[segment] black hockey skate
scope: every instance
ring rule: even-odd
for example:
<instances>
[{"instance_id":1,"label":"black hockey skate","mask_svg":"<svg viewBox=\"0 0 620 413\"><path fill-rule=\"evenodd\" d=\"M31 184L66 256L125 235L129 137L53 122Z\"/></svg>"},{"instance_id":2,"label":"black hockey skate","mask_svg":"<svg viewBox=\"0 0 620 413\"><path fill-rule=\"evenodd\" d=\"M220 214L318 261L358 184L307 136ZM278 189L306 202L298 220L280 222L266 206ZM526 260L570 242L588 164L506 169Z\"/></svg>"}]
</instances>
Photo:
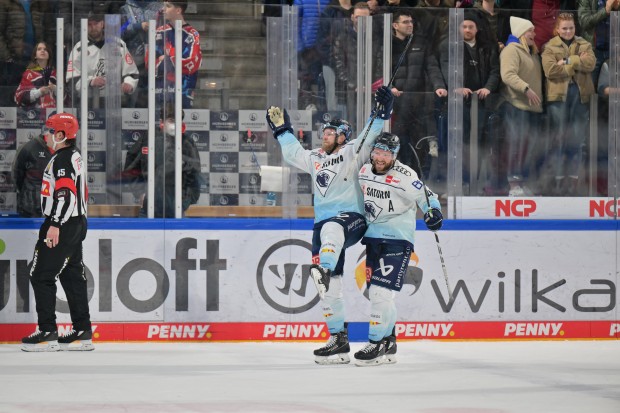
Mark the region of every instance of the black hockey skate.
<instances>
[{"instance_id":1,"label":"black hockey skate","mask_svg":"<svg viewBox=\"0 0 620 413\"><path fill-rule=\"evenodd\" d=\"M64 351L91 351L95 349L92 343L92 330L81 331L77 331L72 329L69 333L58 338L58 342L60 345L60 349Z\"/></svg>"},{"instance_id":2,"label":"black hockey skate","mask_svg":"<svg viewBox=\"0 0 620 413\"><path fill-rule=\"evenodd\" d=\"M378 342L374 341L370 341L366 346L359 351L354 354L355 360L355 364L362 367L367 366L372 366L379 365L383 363L386 349L385 344L385 339Z\"/></svg>"},{"instance_id":3,"label":"black hockey skate","mask_svg":"<svg viewBox=\"0 0 620 413\"><path fill-rule=\"evenodd\" d=\"M385 351L385 355L384 364L392 364L396 363L396 356L397 348L395 331L393 330L392 334L388 336L383 339L385 346L386 350Z\"/></svg>"},{"instance_id":4,"label":"black hockey skate","mask_svg":"<svg viewBox=\"0 0 620 413\"><path fill-rule=\"evenodd\" d=\"M350 348L348 338L348 333L346 323L343 331L331 335L325 346L314 351L315 358L315 362L322 365L335 364L347 364L351 361L348 355Z\"/></svg>"},{"instance_id":5,"label":"black hockey skate","mask_svg":"<svg viewBox=\"0 0 620 413\"><path fill-rule=\"evenodd\" d=\"M316 264L312 264L310 267L310 274L314 282L317 289L319 295L321 299L324 299L325 295L329 288L329 284L331 275L331 270L322 267Z\"/></svg>"},{"instance_id":6,"label":"black hockey skate","mask_svg":"<svg viewBox=\"0 0 620 413\"><path fill-rule=\"evenodd\" d=\"M28 352L52 352L60 350L57 331L49 332L41 331L37 329L34 333L22 339L22 350Z\"/></svg>"}]
</instances>

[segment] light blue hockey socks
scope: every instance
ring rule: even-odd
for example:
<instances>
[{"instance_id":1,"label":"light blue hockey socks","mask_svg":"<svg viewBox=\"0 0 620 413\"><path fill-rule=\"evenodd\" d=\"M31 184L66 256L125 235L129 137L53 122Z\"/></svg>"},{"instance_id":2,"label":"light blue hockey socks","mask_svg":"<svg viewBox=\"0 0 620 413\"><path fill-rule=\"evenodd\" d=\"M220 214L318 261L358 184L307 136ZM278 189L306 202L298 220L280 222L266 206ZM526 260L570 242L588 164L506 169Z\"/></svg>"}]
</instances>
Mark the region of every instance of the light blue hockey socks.
<instances>
[{"instance_id":1,"label":"light blue hockey socks","mask_svg":"<svg viewBox=\"0 0 620 413\"><path fill-rule=\"evenodd\" d=\"M369 339L373 341L379 341L390 334L394 325L396 317L396 307L394 301L394 292L386 288L374 285L371 285L369 293L371 304L369 332Z\"/></svg>"},{"instance_id":2,"label":"light blue hockey socks","mask_svg":"<svg viewBox=\"0 0 620 413\"><path fill-rule=\"evenodd\" d=\"M319 253L320 265L323 267L334 271L343 248L345 239L343 227L338 224L333 222L327 222L321 229L320 238L321 236L321 245Z\"/></svg>"},{"instance_id":3,"label":"light blue hockey socks","mask_svg":"<svg viewBox=\"0 0 620 413\"><path fill-rule=\"evenodd\" d=\"M321 303L324 317L330 333L333 334L343 331L344 327L345 313L344 302L342 290L342 276L333 276L330 281L329 288L325 295L324 299Z\"/></svg>"}]
</instances>

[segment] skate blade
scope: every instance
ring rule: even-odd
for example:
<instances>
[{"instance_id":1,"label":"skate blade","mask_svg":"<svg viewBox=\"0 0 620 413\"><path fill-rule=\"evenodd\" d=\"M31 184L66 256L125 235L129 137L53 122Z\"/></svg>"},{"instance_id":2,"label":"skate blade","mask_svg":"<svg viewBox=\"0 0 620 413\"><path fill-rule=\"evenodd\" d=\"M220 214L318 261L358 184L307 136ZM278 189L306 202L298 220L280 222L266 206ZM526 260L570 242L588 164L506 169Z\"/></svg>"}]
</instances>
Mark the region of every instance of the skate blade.
<instances>
[{"instance_id":1,"label":"skate blade","mask_svg":"<svg viewBox=\"0 0 620 413\"><path fill-rule=\"evenodd\" d=\"M389 355L385 355L385 358L383 362L385 364L395 364L397 361L396 356L395 354L391 354Z\"/></svg>"},{"instance_id":2,"label":"skate blade","mask_svg":"<svg viewBox=\"0 0 620 413\"><path fill-rule=\"evenodd\" d=\"M320 299L324 299L326 291L327 291L323 282L322 283L322 278L321 274L319 270L314 268L310 271L311 277L315 285L318 292Z\"/></svg>"},{"instance_id":3,"label":"skate blade","mask_svg":"<svg viewBox=\"0 0 620 413\"><path fill-rule=\"evenodd\" d=\"M384 357L382 356L371 360L363 360L355 359L355 365L359 367L365 367L376 366L380 365L384 363Z\"/></svg>"},{"instance_id":4,"label":"skate blade","mask_svg":"<svg viewBox=\"0 0 620 413\"><path fill-rule=\"evenodd\" d=\"M350 364L350 359L347 353L343 353L329 357L325 356L315 356L315 363L321 365Z\"/></svg>"},{"instance_id":5,"label":"skate blade","mask_svg":"<svg viewBox=\"0 0 620 413\"><path fill-rule=\"evenodd\" d=\"M65 351L93 351L95 348L93 344L92 345L92 340L85 340L79 341L79 340L74 342L66 344L62 343L60 345L60 350Z\"/></svg>"},{"instance_id":6,"label":"skate blade","mask_svg":"<svg viewBox=\"0 0 620 413\"><path fill-rule=\"evenodd\" d=\"M22 343L21 350L25 352L53 352L60 351L59 345L57 341L53 341L51 342L45 342L34 344L28 344Z\"/></svg>"}]
</instances>

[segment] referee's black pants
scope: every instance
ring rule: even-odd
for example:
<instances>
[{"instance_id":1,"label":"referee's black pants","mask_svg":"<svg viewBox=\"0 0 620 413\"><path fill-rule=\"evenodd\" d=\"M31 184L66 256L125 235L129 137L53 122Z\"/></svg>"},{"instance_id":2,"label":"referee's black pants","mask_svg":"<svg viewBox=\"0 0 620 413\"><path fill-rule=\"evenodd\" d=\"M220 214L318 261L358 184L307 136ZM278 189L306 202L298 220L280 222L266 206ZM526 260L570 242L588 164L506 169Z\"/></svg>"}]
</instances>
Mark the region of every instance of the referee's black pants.
<instances>
[{"instance_id":1,"label":"referee's black pants","mask_svg":"<svg viewBox=\"0 0 620 413\"><path fill-rule=\"evenodd\" d=\"M85 216L70 218L60 229L58 246L49 249L44 242L50 225L50 220L46 219L40 228L38 240L35 247L30 276L35 298L39 330L44 331L56 331L56 279L59 279L68 301L72 323L75 330L91 330L91 324L88 304L87 285L83 261L82 241L86 238L87 228L87 221Z\"/></svg>"}]
</instances>

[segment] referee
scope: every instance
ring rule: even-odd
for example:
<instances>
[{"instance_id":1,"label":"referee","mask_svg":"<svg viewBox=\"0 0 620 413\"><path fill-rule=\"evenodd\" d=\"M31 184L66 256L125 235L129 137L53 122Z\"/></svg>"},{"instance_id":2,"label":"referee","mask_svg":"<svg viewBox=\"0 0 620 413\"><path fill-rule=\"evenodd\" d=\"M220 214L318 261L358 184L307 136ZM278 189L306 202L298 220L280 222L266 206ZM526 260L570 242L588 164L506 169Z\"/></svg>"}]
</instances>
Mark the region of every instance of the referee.
<instances>
[{"instance_id":1,"label":"referee","mask_svg":"<svg viewBox=\"0 0 620 413\"><path fill-rule=\"evenodd\" d=\"M86 206L87 190L83 159L76 146L76 137L79 127L76 117L67 113L58 113L49 117L44 128L47 143L55 153L45 168L41 190L41 208L45 219L40 229L30 272L30 279L34 292L39 327L29 336L22 339L22 351L93 350L92 335L87 293L87 285L82 257L82 244L87 232ZM56 279L59 279L67 297L73 328L68 334L58 337L55 309L56 299Z\"/></svg>"}]
</instances>

